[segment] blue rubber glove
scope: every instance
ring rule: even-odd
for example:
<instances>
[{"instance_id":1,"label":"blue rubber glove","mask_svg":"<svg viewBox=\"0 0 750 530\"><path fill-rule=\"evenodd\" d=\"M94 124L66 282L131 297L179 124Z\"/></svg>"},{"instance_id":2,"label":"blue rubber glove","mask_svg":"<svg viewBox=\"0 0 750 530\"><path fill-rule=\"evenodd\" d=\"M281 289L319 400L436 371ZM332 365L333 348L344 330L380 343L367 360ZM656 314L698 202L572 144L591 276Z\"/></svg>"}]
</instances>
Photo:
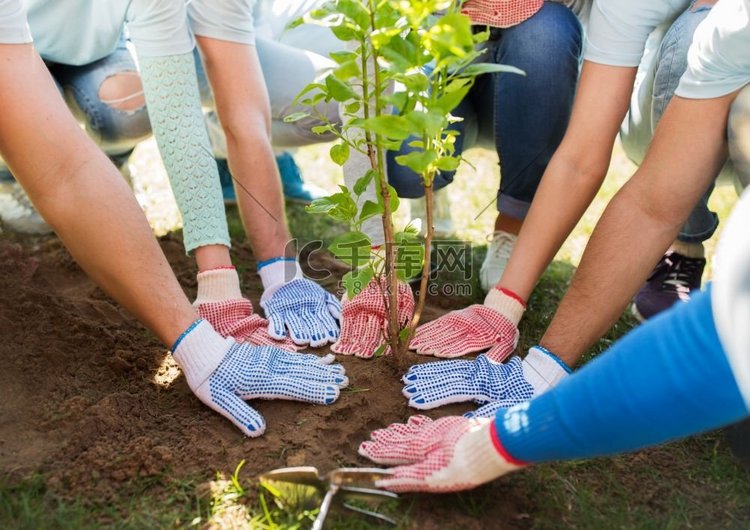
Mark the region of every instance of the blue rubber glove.
<instances>
[{"instance_id":1,"label":"blue rubber glove","mask_svg":"<svg viewBox=\"0 0 750 530\"><path fill-rule=\"evenodd\" d=\"M341 316L341 303L337 298L312 281L305 279L295 279L279 288L267 299L261 299L261 305L269 322L268 334L279 341L285 338L287 328L290 337L295 344L316 347L337 341L339 334L339 325L337 321Z\"/></svg>"},{"instance_id":2,"label":"blue rubber glove","mask_svg":"<svg viewBox=\"0 0 750 530\"><path fill-rule=\"evenodd\" d=\"M254 399L285 399L327 405L336 401L342 388L349 384L342 365L332 363L335 356L329 355L322 358L311 354L290 353L272 346L255 346L245 343L238 343L230 338L223 338L205 321L199 320L188 329L173 346L174 358L180 366L191 389L202 402L231 421L249 437L257 437L264 433L266 424L262 416L244 401Z\"/></svg>"},{"instance_id":3,"label":"blue rubber glove","mask_svg":"<svg viewBox=\"0 0 750 530\"><path fill-rule=\"evenodd\" d=\"M480 355L474 360L453 360L422 364L414 366L405 374L403 394L409 399L409 405L420 410L429 409L451 403L470 401L481 403L501 401L514 404L526 401L552 387L570 371L557 357L540 347L533 347L523 361L518 357L513 357L506 363L496 363L486 355Z\"/></svg>"}]
</instances>

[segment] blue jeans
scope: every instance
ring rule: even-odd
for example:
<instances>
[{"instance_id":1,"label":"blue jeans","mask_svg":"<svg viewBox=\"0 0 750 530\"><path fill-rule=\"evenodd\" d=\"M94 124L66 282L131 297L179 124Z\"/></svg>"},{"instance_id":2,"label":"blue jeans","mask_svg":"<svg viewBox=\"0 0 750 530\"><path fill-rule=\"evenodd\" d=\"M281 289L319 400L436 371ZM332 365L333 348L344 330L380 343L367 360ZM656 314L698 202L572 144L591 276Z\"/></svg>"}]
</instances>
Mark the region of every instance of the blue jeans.
<instances>
[{"instance_id":1,"label":"blue jeans","mask_svg":"<svg viewBox=\"0 0 750 530\"><path fill-rule=\"evenodd\" d=\"M680 15L662 35L659 29L649 40L651 50L647 52L640 67L639 77L641 81L636 85L631 110L621 132L623 146L629 157L638 165L642 162L658 123L672 98L687 67L687 56L696 28L707 16L712 6L701 6L694 9L692 6ZM711 184L694 209L678 234L678 240L688 243L700 243L710 238L718 226L718 216L708 209L708 201L715 184Z\"/></svg>"},{"instance_id":2,"label":"blue jeans","mask_svg":"<svg viewBox=\"0 0 750 530\"><path fill-rule=\"evenodd\" d=\"M137 73L136 65L123 39L116 50L108 56L89 64L78 66L47 62L47 66L58 88L65 98L71 111L79 122L83 124L87 133L118 167L126 163L135 146L151 134L151 129L145 105L137 110L131 111L118 110L100 99L99 93L102 83L111 76L126 72ZM0 158L0 180L11 180L13 176Z\"/></svg>"},{"instance_id":3,"label":"blue jeans","mask_svg":"<svg viewBox=\"0 0 750 530\"><path fill-rule=\"evenodd\" d=\"M456 142L457 154L481 142L495 147L500 159L500 186L497 198L497 207L503 214L519 219L525 217L545 169L564 136L569 120L578 79L582 48L582 27L576 15L562 4L546 2L539 12L519 25L505 29L494 29L484 61L518 67L526 72L526 76L503 73L484 75L478 78L473 88L453 114L465 119L450 126L460 132ZM388 179L401 197L420 198L424 193L421 177L395 162L395 157L411 150L405 143L400 152L388 153ZM453 181L455 172L443 172L435 178L434 189L443 188Z\"/></svg>"}]
</instances>

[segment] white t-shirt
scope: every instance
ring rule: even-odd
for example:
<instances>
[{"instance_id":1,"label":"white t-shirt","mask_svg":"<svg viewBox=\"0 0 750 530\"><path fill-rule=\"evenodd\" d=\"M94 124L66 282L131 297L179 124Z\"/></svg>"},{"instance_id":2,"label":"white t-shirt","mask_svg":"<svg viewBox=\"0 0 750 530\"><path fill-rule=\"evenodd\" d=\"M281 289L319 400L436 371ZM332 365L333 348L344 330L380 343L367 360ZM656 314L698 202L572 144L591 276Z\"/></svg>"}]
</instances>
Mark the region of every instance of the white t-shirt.
<instances>
[{"instance_id":1,"label":"white t-shirt","mask_svg":"<svg viewBox=\"0 0 750 530\"><path fill-rule=\"evenodd\" d=\"M258 6L256 0L191 0L188 5L188 13L191 27L195 35L244 44L255 44L254 15Z\"/></svg>"},{"instance_id":2,"label":"white t-shirt","mask_svg":"<svg viewBox=\"0 0 750 530\"><path fill-rule=\"evenodd\" d=\"M28 21L37 51L45 60L71 65L87 64L110 55L115 49L125 27L139 54L143 56L162 56L183 54L191 51L195 45L187 24L185 0L24 0Z\"/></svg>"},{"instance_id":3,"label":"white t-shirt","mask_svg":"<svg viewBox=\"0 0 750 530\"><path fill-rule=\"evenodd\" d=\"M750 82L750 0L720 0L697 28L688 55L688 68L683 76L675 93L681 97L701 99L722 96L741 88Z\"/></svg>"},{"instance_id":4,"label":"white t-shirt","mask_svg":"<svg viewBox=\"0 0 750 530\"><path fill-rule=\"evenodd\" d=\"M717 252L714 280L712 291L712 309L719 337L724 348L739 388L750 409L750 230L750 190L747 190L736 205L723 231Z\"/></svg>"},{"instance_id":5,"label":"white t-shirt","mask_svg":"<svg viewBox=\"0 0 750 530\"><path fill-rule=\"evenodd\" d=\"M25 14L21 0L0 0L0 44L15 44L30 43L32 39L27 23Z\"/></svg>"},{"instance_id":6,"label":"white t-shirt","mask_svg":"<svg viewBox=\"0 0 750 530\"><path fill-rule=\"evenodd\" d=\"M722 96L747 84L750 71L750 60L747 53L750 36L748 32L750 0L719 0L705 20L698 27L688 56L689 64L688 71L683 77L676 94L688 98L712 98ZM595 0L591 13L586 41L585 60L613 66L637 67L640 62L648 37L657 26L672 21L690 6L691 0Z\"/></svg>"}]
</instances>

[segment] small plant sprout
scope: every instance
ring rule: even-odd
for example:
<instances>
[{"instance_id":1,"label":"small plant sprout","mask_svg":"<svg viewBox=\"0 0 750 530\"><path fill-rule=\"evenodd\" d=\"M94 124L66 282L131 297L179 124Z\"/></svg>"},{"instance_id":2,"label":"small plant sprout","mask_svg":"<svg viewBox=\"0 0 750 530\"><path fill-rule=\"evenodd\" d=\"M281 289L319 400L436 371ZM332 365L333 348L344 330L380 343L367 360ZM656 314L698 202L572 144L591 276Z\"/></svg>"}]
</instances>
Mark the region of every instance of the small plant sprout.
<instances>
[{"instance_id":1,"label":"small plant sprout","mask_svg":"<svg viewBox=\"0 0 750 530\"><path fill-rule=\"evenodd\" d=\"M342 167L353 154L367 157L369 168L358 179L352 189L342 185L337 193L314 201L308 208L309 212L326 214L337 220L350 223L351 231L337 237L329 246L332 253L353 268L342 280L350 299L375 278L381 288L388 317L387 335L384 340L394 352L406 352L424 306L430 263L430 248L432 240L433 182L438 172L455 170L462 159L455 152L456 132L448 126L459 119L450 114L467 94L479 75L500 72L524 73L510 66L481 63L482 45L490 33L473 31L469 18L460 12L460 1L332 0L299 21L327 26L343 44L341 51L330 54L336 65L324 81L308 85L296 100L310 110L289 115L287 122L312 116L324 123L314 128L316 133L332 133L339 138L330 150L331 159ZM392 216L399 206L398 196L387 180L386 151L399 152L406 141L409 153L394 157L396 162L422 176L426 199L426 236L422 241L416 228L408 225L403 231L395 232ZM421 273L421 283L414 317L407 327L400 331L397 315L397 282L414 278ZM374 216L381 216L385 245L375 249L361 225ZM338 101L343 124L332 124L315 106L322 102ZM360 200L372 186L375 200Z\"/></svg>"}]
</instances>

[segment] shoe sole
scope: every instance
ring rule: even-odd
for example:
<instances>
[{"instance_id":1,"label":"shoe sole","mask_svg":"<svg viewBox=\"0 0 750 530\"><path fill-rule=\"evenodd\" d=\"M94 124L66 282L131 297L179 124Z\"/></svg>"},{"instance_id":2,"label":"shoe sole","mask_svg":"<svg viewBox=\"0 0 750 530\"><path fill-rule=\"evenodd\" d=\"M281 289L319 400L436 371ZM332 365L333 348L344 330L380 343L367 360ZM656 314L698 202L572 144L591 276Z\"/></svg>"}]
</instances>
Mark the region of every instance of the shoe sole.
<instances>
[{"instance_id":1,"label":"shoe sole","mask_svg":"<svg viewBox=\"0 0 750 530\"><path fill-rule=\"evenodd\" d=\"M636 319L639 323L643 323L647 320L638 310L634 302L631 305L631 312L632 314Z\"/></svg>"}]
</instances>

